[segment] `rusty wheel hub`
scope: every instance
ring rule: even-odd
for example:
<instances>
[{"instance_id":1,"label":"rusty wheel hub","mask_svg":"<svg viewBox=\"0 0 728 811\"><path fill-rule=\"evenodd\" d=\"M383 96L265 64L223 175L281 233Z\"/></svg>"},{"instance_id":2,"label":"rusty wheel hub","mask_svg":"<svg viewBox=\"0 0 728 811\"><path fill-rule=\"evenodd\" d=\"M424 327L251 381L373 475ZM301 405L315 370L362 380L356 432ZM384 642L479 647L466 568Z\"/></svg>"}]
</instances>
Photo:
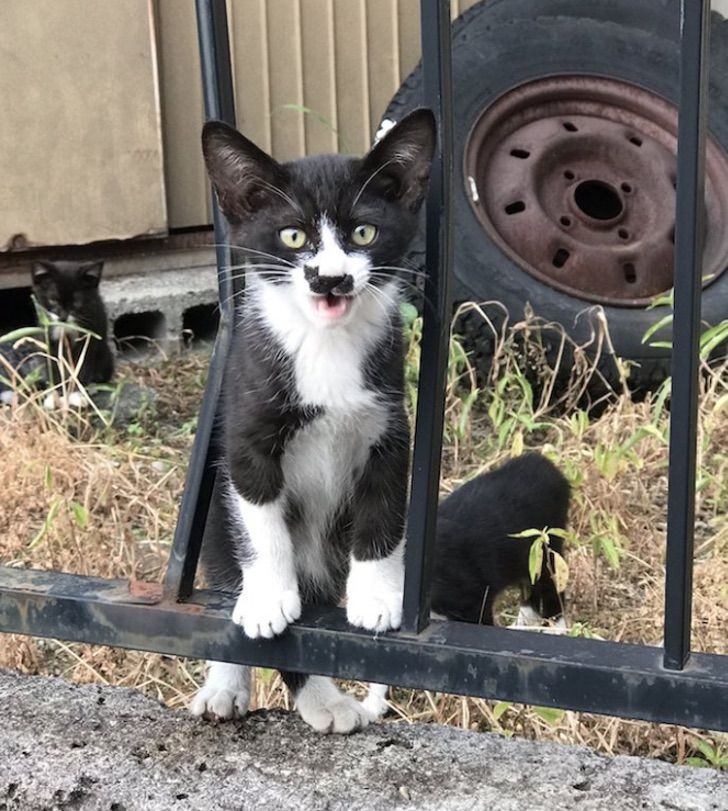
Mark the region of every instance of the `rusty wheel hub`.
<instances>
[{"instance_id":1,"label":"rusty wheel hub","mask_svg":"<svg viewBox=\"0 0 728 811\"><path fill-rule=\"evenodd\" d=\"M553 287L588 301L624 306L643 306L673 286L677 112L675 106L648 91L608 78L565 76L538 80L510 91L483 112L468 136L465 153L466 193L481 224L501 249L530 274ZM705 284L709 284L728 267L728 158L717 144L709 139L706 156L706 185Z\"/></svg>"}]
</instances>

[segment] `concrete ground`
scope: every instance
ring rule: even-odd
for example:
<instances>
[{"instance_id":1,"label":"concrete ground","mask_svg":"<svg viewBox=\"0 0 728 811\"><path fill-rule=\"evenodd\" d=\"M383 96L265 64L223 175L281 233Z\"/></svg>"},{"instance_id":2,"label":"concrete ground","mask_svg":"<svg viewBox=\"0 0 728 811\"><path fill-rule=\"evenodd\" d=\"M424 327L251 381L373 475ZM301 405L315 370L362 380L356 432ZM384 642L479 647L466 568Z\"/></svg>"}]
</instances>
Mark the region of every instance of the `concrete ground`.
<instances>
[{"instance_id":1,"label":"concrete ground","mask_svg":"<svg viewBox=\"0 0 728 811\"><path fill-rule=\"evenodd\" d=\"M608 760L584 748L535 743L429 725L379 724L351 737L317 736L292 714L257 711L242 722L226 725L206 724L163 706L133 690L96 686L75 686L59 679L31 678L0 671L0 811L46 809L103 809L117 811L169 809L265 809L298 809L392 811L396 809L529 811L667 809L686 811L726 811L728 807L728 777L712 771L629 757Z\"/></svg>"}]
</instances>

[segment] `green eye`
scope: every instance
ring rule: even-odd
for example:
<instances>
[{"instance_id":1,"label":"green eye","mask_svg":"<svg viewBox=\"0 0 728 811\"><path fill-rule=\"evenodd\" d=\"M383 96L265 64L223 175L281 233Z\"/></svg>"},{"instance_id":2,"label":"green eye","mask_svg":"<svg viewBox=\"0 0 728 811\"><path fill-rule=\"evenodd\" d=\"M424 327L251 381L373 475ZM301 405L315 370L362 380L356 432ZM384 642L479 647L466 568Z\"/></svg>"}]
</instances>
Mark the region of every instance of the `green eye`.
<instances>
[{"instance_id":1,"label":"green eye","mask_svg":"<svg viewBox=\"0 0 728 811\"><path fill-rule=\"evenodd\" d=\"M360 246L366 246L372 243L377 235L377 229L375 226L368 224L360 224L354 228L351 235L351 239L354 244Z\"/></svg>"},{"instance_id":2,"label":"green eye","mask_svg":"<svg viewBox=\"0 0 728 811\"><path fill-rule=\"evenodd\" d=\"M280 230L279 233L279 237L282 243L287 247L294 250L300 250L307 244L307 235L302 229L294 227L288 227Z\"/></svg>"}]
</instances>

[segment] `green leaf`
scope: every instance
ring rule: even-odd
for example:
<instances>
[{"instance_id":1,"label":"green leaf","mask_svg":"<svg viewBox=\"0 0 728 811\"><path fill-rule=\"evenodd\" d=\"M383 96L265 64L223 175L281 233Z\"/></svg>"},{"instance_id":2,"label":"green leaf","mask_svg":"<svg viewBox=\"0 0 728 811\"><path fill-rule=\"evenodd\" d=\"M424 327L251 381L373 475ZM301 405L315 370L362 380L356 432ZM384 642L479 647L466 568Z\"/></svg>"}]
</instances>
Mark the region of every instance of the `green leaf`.
<instances>
[{"instance_id":1,"label":"green leaf","mask_svg":"<svg viewBox=\"0 0 728 811\"><path fill-rule=\"evenodd\" d=\"M403 302L400 307L401 316L405 327L409 327L414 323L418 316L417 308L412 304L408 302Z\"/></svg>"},{"instance_id":2,"label":"green leaf","mask_svg":"<svg viewBox=\"0 0 728 811\"><path fill-rule=\"evenodd\" d=\"M541 573L543 561L543 543L540 537L532 543L529 554L529 573L532 585L536 582Z\"/></svg>"},{"instance_id":3,"label":"green leaf","mask_svg":"<svg viewBox=\"0 0 728 811\"><path fill-rule=\"evenodd\" d=\"M47 514L43 524L40 530L28 545L28 549L33 549L40 543L48 532L53 523L62 503L60 498L56 498L52 503Z\"/></svg>"},{"instance_id":4,"label":"green leaf","mask_svg":"<svg viewBox=\"0 0 728 811\"><path fill-rule=\"evenodd\" d=\"M536 715L546 722L550 726L555 726L559 724L565 715L565 711L557 708L539 707L534 707L532 708Z\"/></svg>"},{"instance_id":5,"label":"green leaf","mask_svg":"<svg viewBox=\"0 0 728 811\"><path fill-rule=\"evenodd\" d=\"M510 708L512 704L511 702L500 701L493 707L493 714L496 721L499 721L502 715Z\"/></svg>"},{"instance_id":6,"label":"green leaf","mask_svg":"<svg viewBox=\"0 0 728 811\"><path fill-rule=\"evenodd\" d=\"M88 512L84 506L79 503L74 501L75 502L71 502L71 509L76 523L81 529L85 529L88 525Z\"/></svg>"},{"instance_id":7,"label":"green leaf","mask_svg":"<svg viewBox=\"0 0 728 811\"><path fill-rule=\"evenodd\" d=\"M537 537L541 538L544 534L544 530L541 530L532 528L524 530L518 533L510 533L508 537L519 538L532 538Z\"/></svg>"},{"instance_id":8,"label":"green leaf","mask_svg":"<svg viewBox=\"0 0 728 811\"><path fill-rule=\"evenodd\" d=\"M699 739L693 739L693 742L696 747L701 753L710 763L714 763L716 759L716 752L713 746L706 741Z\"/></svg>"},{"instance_id":9,"label":"green leaf","mask_svg":"<svg viewBox=\"0 0 728 811\"><path fill-rule=\"evenodd\" d=\"M553 559L553 566L554 570L553 574L554 584L558 593L565 591L569 577L569 568L563 556L557 552L552 551Z\"/></svg>"},{"instance_id":10,"label":"green leaf","mask_svg":"<svg viewBox=\"0 0 728 811\"><path fill-rule=\"evenodd\" d=\"M600 539L600 546L605 558L612 569L617 570L620 564L620 557L618 549L616 545L612 539L606 536L602 536Z\"/></svg>"},{"instance_id":11,"label":"green leaf","mask_svg":"<svg viewBox=\"0 0 728 811\"><path fill-rule=\"evenodd\" d=\"M673 318L672 314L665 316L657 321L657 322L647 329L643 335L641 342L644 344L648 342L651 337L657 332L672 322Z\"/></svg>"},{"instance_id":12,"label":"green leaf","mask_svg":"<svg viewBox=\"0 0 728 811\"><path fill-rule=\"evenodd\" d=\"M29 326L16 329L0 337L0 343L14 343L22 338L31 337L43 336L45 331L41 328L36 326Z\"/></svg>"}]
</instances>

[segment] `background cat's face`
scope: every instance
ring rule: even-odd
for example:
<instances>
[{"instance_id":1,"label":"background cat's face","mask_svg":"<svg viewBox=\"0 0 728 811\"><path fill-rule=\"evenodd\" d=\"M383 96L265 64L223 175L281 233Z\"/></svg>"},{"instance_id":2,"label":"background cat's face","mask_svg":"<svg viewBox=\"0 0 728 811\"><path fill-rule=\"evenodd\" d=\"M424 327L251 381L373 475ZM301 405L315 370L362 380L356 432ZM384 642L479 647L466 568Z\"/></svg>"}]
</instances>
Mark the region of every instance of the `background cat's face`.
<instances>
[{"instance_id":1,"label":"background cat's face","mask_svg":"<svg viewBox=\"0 0 728 811\"><path fill-rule=\"evenodd\" d=\"M300 310L314 323L325 326L346 322L355 310L362 295L381 296L398 273L396 268L417 228L417 212L424 197L435 140L435 124L431 112L422 109L408 116L362 159L333 155L315 156L280 165L233 129L219 122L208 122L203 132L203 146L207 166L222 209L231 226L231 244L241 248L247 264L254 270L258 284L288 287Z\"/></svg>"},{"instance_id":2,"label":"background cat's face","mask_svg":"<svg viewBox=\"0 0 728 811\"><path fill-rule=\"evenodd\" d=\"M102 262L81 262L59 261L57 262L39 262L34 264L32 270L32 287L37 300L49 313L60 321L78 323L83 321L82 315L88 307L98 299L98 289L103 266Z\"/></svg>"}]
</instances>

